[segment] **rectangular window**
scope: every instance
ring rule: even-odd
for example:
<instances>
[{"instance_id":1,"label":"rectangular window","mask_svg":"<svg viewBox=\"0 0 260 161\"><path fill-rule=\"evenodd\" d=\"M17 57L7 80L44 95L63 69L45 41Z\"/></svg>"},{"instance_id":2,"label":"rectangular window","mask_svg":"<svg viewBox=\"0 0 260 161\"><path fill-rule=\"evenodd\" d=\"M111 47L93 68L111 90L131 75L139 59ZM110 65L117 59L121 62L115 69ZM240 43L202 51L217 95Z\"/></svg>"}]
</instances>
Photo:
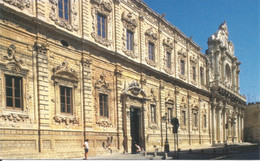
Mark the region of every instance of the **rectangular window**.
<instances>
[{"instance_id":1,"label":"rectangular window","mask_svg":"<svg viewBox=\"0 0 260 161\"><path fill-rule=\"evenodd\" d=\"M194 123L194 127L198 127L198 113L196 112L193 113L193 117L194 121L193 119Z\"/></svg>"},{"instance_id":2,"label":"rectangular window","mask_svg":"<svg viewBox=\"0 0 260 161\"><path fill-rule=\"evenodd\" d=\"M204 85L204 68L201 67L200 70L200 72L201 84Z\"/></svg>"},{"instance_id":3,"label":"rectangular window","mask_svg":"<svg viewBox=\"0 0 260 161\"><path fill-rule=\"evenodd\" d=\"M193 75L193 79L195 82L196 78L196 67L192 67Z\"/></svg>"},{"instance_id":4,"label":"rectangular window","mask_svg":"<svg viewBox=\"0 0 260 161\"><path fill-rule=\"evenodd\" d=\"M182 123L185 127L186 125L186 111L182 111Z\"/></svg>"},{"instance_id":5,"label":"rectangular window","mask_svg":"<svg viewBox=\"0 0 260 161\"><path fill-rule=\"evenodd\" d=\"M184 75L185 73L185 61L183 60L181 60L180 64L181 62L181 75Z\"/></svg>"},{"instance_id":6,"label":"rectangular window","mask_svg":"<svg viewBox=\"0 0 260 161\"><path fill-rule=\"evenodd\" d=\"M19 109L22 110L23 108L23 98L22 81L22 77L13 76L7 75L5 75L6 95L6 106L9 108L15 109Z\"/></svg>"},{"instance_id":7,"label":"rectangular window","mask_svg":"<svg viewBox=\"0 0 260 161\"><path fill-rule=\"evenodd\" d=\"M72 92L72 88L66 87L64 86L60 86L60 97L61 109L61 113L72 114L73 112L72 113L73 109L73 103L72 99L73 101Z\"/></svg>"},{"instance_id":8,"label":"rectangular window","mask_svg":"<svg viewBox=\"0 0 260 161\"><path fill-rule=\"evenodd\" d=\"M99 98L100 112L100 116L108 117L109 116L108 113L108 95L104 94L99 94Z\"/></svg>"},{"instance_id":9,"label":"rectangular window","mask_svg":"<svg viewBox=\"0 0 260 161\"><path fill-rule=\"evenodd\" d=\"M153 43L149 41L148 46L149 52L148 50L149 54L149 60L155 61L153 60L155 60L154 49L154 43Z\"/></svg>"},{"instance_id":10,"label":"rectangular window","mask_svg":"<svg viewBox=\"0 0 260 161\"><path fill-rule=\"evenodd\" d=\"M169 52L167 52L166 63L167 64L167 68L171 68L171 53Z\"/></svg>"},{"instance_id":11,"label":"rectangular window","mask_svg":"<svg viewBox=\"0 0 260 161\"><path fill-rule=\"evenodd\" d=\"M97 30L98 34L97 32L98 36L99 36L103 38L104 38L108 37L106 36L107 24L107 20L106 16L99 14L97 16Z\"/></svg>"},{"instance_id":12,"label":"rectangular window","mask_svg":"<svg viewBox=\"0 0 260 161\"><path fill-rule=\"evenodd\" d=\"M132 32L128 30L127 31L127 50L133 51L133 32Z\"/></svg>"},{"instance_id":13,"label":"rectangular window","mask_svg":"<svg viewBox=\"0 0 260 161\"><path fill-rule=\"evenodd\" d=\"M67 21L69 20L69 0L58 0L59 15L59 19L60 18Z\"/></svg>"},{"instance_id":14,"label":"rectangular window","mask_svg":"<svg viewBox=\"0 0 260 161\"><path fill-rule=\"evenodd\" d=\"M156 122L156 106L152 104L150 105L151 109L151 122L154 123Z\"/></svg>"},{"instance_id":15,"label":"rectangular window","mask_svg":"<svg viewBox=\"0 0 260 161\"><path fill-rule=\"evenodd\" d=\"M173 108L168 108L168 122L171 122L171 120L173 117Z\"/></svg>"},{"instance_id":16,"label":"rectangular window","mask_svg":"<svg viewBox=\"0 0 260 161\"><path fill-rule=\"evenodd\" d=\"M204 114L204 128L208 127L207 126L206 114L205 116Z\"/></svg>"}]
</instances>

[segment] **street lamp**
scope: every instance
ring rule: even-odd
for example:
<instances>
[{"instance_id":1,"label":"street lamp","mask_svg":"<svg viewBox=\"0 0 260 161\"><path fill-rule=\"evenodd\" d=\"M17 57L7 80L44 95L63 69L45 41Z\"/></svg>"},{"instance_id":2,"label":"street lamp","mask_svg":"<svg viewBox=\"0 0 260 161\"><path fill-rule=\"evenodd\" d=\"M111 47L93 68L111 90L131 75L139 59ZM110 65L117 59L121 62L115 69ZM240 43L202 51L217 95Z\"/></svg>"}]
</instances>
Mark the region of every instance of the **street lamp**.
<instances>
[{"instance_id":1,"label":"street lamp","mask_svg":"<svg viewBox=\"0 0 260 161\"><path fill-rule=\"evenodd\" d=\"M167 130L168 128L167 127L168 117L166 116L168 116L166 112L164 117L163 115L163 120L165 121L166 125L166 138L164 147L165 151L165 152L169 152L169 146L168 137Z\"/></svg>"}]
</instances>

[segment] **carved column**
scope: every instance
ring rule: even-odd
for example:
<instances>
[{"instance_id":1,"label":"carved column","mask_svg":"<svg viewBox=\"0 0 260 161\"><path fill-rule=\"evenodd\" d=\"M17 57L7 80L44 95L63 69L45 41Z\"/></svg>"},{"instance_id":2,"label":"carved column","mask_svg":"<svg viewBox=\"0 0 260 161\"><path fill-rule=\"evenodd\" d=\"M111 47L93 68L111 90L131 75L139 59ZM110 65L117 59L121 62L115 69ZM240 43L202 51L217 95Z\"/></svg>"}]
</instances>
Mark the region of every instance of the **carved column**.
<instances>
[{"instance_id":1,"label":"carved column","mask_svg":"<svg viewBox=\"0 0 260 161\"><path fill-rule=\"evenodd\" d=\"M242 112L241 121L241 138L243 142L244 140L244 114Z\"/></svg>"},{"instance_id":2,"label":"carved column","mask_svg":"<svg viewBox=\"0 0 260 161\"><path fill-rule=\"evenodd\" d=\"M227 124L226 115L226 106L224 103L224 109L223 107L222 112L223 120L222 118L223 122L223 129L222 127L223 131L223 142L226 143L227 143L227 138L226 134L227 136L226 131L227 133L226 128L226 122Z\"/></svg>"}]
</instances>

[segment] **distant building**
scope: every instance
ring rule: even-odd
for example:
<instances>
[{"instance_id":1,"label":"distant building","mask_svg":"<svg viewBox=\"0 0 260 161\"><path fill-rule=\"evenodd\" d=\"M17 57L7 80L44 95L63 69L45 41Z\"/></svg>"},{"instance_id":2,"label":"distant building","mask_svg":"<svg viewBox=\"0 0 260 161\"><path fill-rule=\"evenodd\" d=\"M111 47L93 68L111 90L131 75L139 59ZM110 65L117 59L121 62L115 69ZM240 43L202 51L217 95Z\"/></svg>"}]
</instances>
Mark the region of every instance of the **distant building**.
<instances>
[{"instance_id":1,"label":"distant building","mask_svg":"<svg viewBox=\"0 0 260 161\"><path fill-rule=\"evenodd\" d=\"M259 143L260 143L260 102L255 102L257 103L250 103L246 106L245 111L245 118L244 135L244 140L248 142Z\"/></svg>"},{"instance_id":2,"label":"distant building","mask_svg":"<svg viewBox=\"0 0 260 161\"><path fill-rule=\"evenodd\" d=\"M104 154L112 152L132 152L135 142L145 151L163 150L166 142L166 128L171 151L174 146L171 118L177 117L180 123L179 132L179 148L228 143L243 142L243 132L244 106L247 99L239 94L239 62L234 54L233 44L228 38L228 31L226 22L221 24L216 32L208 40L208 49L204 55L200 47L191 39L140 0L0 0L0 121L0 159L19 159L25 158L38 159L54 159L79 158L84 156L83 143L85 138L89 139L90 155Z\"/></svg>"}]
</instances>

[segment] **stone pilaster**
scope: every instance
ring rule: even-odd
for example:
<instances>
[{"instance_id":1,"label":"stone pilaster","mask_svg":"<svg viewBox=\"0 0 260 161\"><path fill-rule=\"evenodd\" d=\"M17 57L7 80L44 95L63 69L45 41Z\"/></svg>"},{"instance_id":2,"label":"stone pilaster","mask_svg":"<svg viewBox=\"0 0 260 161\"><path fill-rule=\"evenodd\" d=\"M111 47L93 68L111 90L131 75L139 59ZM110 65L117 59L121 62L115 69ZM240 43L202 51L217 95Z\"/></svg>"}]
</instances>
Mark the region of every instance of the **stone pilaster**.
<instances>
[{"instance_id":1,"label":"stone pilaster","mask_svg":"<svg viewBox=\"0 0 260 161\"><path fill-rule=\"evenodd\" d=\"M84 58L82 60L82 65L83 69L82 74L83 72L83 98L84 102L83 107L84 127L84 131L88 130L88 131L92 129L92 118L94 114L94 112L92 108L92 89L91 72L91 66L92 62L90 59Z\"/></svg>"},{"instance_id":2,"label":"stone pilaster","mask_svg":"<svg viewBox=\"0 0 260 161\"><path fill-rule=\"evenodd\" d=\"M49 128L50 124L49 111L49 82L48 77L49 73L48 66L48 45L42 43L36 42L35 45L35 49L37 53L37 70L38 90L38 101L39 117L38 115L39 121L39 128L41 129L45 128Z\"/></svg>"},{"instance_id":3,"label":"stone pilaster","mask_svg":"<svg viewBox=\"0 0 260 161\"><path fill-rule=\"evenodd\" d=\"M211 109L212 111L212 144L215 144L216 142L216 115L215 117L216 110L216 106L217 106L216 102L213 102L212 105Z\"/></svg>"},{"instance_id":4,"label":"stone pilaster","mask_svg":"<svg viewBox=\"0 0 260 161\"><path fill-rule=\"evenodd\" d=\"M226 143L227 141L227 133L226 126L227 122L226 117L226 106L225 104L223 109L222 109L223 123L223 129L222 127L223 131L223 142Z\"/></svg>"}]
</instances>

